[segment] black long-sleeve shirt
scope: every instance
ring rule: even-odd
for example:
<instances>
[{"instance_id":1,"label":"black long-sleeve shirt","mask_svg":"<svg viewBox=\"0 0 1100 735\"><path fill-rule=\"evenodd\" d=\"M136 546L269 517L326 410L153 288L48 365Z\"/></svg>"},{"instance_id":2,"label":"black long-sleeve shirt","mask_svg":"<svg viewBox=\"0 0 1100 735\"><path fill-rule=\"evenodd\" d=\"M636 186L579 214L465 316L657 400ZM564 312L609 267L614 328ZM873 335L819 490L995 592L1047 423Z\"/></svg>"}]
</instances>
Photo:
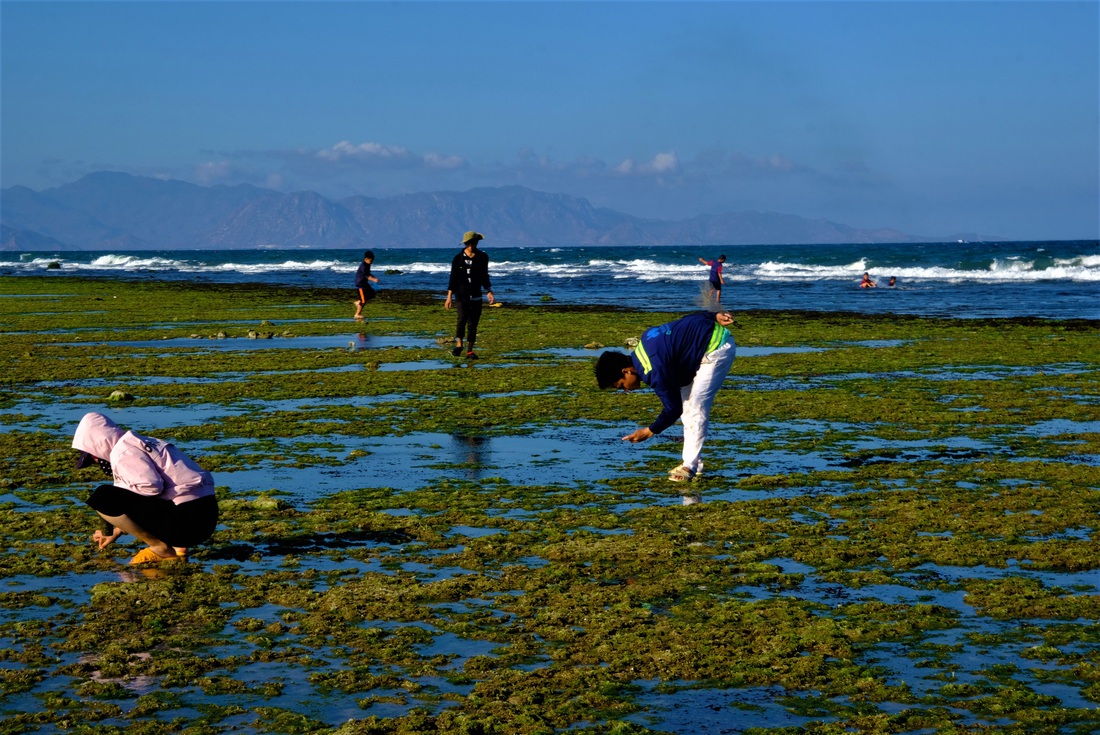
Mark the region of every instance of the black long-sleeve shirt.
<instances>
[{"instance_id":1,"label":"black long-sleeve shirt","mask_svg":"<svg viewBox=\"0 0 1100 735\"><path fill-rule=\"evenodd\" d=\"M492 291L488 270L488 257L483 251L475 250L471 256L467 256L464 248L454 258L452 262L448 287L454 297L466 299L480 299L482 295L482 290Z\"/></svg>"}]
</instances>

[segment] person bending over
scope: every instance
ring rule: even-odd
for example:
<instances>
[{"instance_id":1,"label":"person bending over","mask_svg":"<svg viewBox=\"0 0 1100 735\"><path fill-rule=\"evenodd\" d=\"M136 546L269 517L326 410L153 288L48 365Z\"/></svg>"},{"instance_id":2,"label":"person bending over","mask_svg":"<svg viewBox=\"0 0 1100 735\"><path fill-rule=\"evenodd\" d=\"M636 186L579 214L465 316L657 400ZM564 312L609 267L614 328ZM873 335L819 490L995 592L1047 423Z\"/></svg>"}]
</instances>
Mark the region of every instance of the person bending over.
<instances>
[{"instance_id":1,"label":"person bending over","mask_svg":"<svg viewBox=\"0 0 1100 735\"><path fill-rule=\"evenodd\" d=\"M622 438L635 444L660 433L680 418L684 428L682 462L670 472L669 479L676 482L692 481L702 470L701 452L708 433L709 412L735 357L736 344L728 328L734 322L730 313L701 311L645 331L632 355L610 350L600 354L595 367L597 382L601 389L636 390L644 383L650 386L661 401L663 409L654 422Z\"/></svg>"}]
</instances>

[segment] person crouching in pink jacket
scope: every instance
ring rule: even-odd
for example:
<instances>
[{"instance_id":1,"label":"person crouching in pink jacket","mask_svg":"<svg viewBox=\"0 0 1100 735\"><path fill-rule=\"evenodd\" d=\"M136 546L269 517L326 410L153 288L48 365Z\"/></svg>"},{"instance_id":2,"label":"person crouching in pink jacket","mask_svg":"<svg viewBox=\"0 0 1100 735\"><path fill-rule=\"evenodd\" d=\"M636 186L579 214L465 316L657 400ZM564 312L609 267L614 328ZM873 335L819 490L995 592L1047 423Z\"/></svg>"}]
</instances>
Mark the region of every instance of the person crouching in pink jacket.
<instances>
[{"instance_id":1,"label":"person crouching in pink jacket","mask_svg":"<svg viewBox=\"0 0 1100 735\"><path fill-rule=\"evenodd\" d=\"M124 430L103 414L92 412L84 415L75 432L72 447L81 451L75 466L79 469L98 463L114 483L101 485L93 490L87 501L110 528L95 531L93 538L101 550L127 532L148 545L132 558L130 564L158 563L165 560L186 559L187 549L208 539L214 532L218 519L218 508L212 476L170 443Z\"/></svg>"}]
</instances>

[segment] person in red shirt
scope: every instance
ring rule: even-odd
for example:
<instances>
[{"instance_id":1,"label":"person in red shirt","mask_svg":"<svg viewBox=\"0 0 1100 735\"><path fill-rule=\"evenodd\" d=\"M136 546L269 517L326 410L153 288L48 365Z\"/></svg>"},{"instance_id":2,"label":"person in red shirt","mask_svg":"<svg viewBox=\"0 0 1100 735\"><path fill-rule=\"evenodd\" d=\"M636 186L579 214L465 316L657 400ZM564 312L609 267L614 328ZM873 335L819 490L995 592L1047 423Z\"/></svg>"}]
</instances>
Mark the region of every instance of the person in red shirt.
<instances>
[{"instance_id":1,"label":"person in red shirt","mask_svg":"<svg viewBox=\"0 0 1100 735\"><path fill-rule=\"evenodd\" d=\"M699 257L699 262L704 264L710 266L709 282L712 288L716 304L720 303L722 288L724 284L724 278L722 274L723 265L727 257L723 253L718 259L709 261Z\"/></svg>"}]
</instances>

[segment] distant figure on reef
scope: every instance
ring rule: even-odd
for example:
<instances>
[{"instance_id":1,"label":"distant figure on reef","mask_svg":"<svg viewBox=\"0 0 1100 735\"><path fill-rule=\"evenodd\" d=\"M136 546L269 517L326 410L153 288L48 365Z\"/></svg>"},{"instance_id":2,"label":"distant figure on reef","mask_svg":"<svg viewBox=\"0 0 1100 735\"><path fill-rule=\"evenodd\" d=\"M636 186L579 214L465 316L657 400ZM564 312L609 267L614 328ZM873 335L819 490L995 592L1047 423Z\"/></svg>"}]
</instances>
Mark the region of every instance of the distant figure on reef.
<instances>
[{"instance_id":1,"label":"distant figure on reef","mask_svg":"<svg viewBox=\"0 0 1100 735\"><path fill-rule=\"evenodd\" d=\"M892 288L896 286L897 280L896 276L891 276L889 279L888 283L888 287Z\"/></svg>"},{"instance_id":2,"label":"distant figure on reef","mask_svg":"<svg viewBox=\"0 0 1100 735\"><path fill-rule=\"evenodd\" d=\"M709 280L716 304L719 304L721 300L721 293L724 282L724 278L722 274L723 265L727 257L723 254L716 260L706 260L700 257L699 262L710 267Z\"/></svg>"},{"instance_id":3,"label":"distant figure on reef","mask_svg":"<svg viewBox=\"0 0 1100 735\"><path fill-rule=\"evenodd\" d=\"M447 293L444 306L448 311L454 303L457 312L456 345L452 350L452 356L461 357L465 346L467 360L479 357L474 350L477 335L477 330L482 311L482 288L486 291L489 305L495 302L488 271L488 256L478 249L478 243L485 236L473 231L467 231L463 237L463 249L452 260Z\"/></svg>"},{"instance_id":4,"label":"distant figure on reef","mask_svg":"<svg viewBox=\"0 0 1100 735\"><path fill-rule=\"evenodd\" d=\"M74 467L81 469L97 463L114 482L96 487L86 501L102 518L106 527L94 533L92 538L102 550L126 532L148 545L130 560L130 564L156 563L172 560L186 560L188 548L207 540L214 532L219 515L212 476L171 444L124 430L103 414L91 412L82 416L71 445L80 452Z\"/></svg>"},{"instance_id":5,"label":"distant figure on reef","mask_svg":"<svg viewBox=\"0 0 1100 735\"><path fill-rule=\"evenodd\" d=\"M868 272L865 272L859 285L861 289L862 288L872 288L876 287L876 283L870 279Z\"/></svg>"},{"instance_id":6,"label":"distant figure on reef","mask_svg":"<svg viewBox=\"0 0 1100 735\"><path fill-rule=\"evenodd\" d=\"M364 254L363 260L359 265L356 275L355 283L359 298L355 302L356 308L355 319L363 319L362 310L366 302L374 298L376 293L371 284L380 282L377 278L371 275L371 267L374 257L373 251L367 250Z\"/></svg>"},{"instance_id":7,"label":"distant figure on reef","mask_svg":"<svg viewBox=\"0 0 1100 735\"><path fill-rule=\"evenodd\" d=\"M641 337L632 355L608 350L597 359L595 371L599 389L621 389L628 392L640 388L642 381L652 388L662 402L663 410L649 427L637 429L622 439L634 443L640 442L660 433L681 417L684 429L682 463L670 472L669 479L676 482L692 481L702 470L701 452L708 433L709 412L735 357L736 345L728 327L735 321L728 312L699 311L673 322L649 329Z\"/></svg>"}]
</instances>

